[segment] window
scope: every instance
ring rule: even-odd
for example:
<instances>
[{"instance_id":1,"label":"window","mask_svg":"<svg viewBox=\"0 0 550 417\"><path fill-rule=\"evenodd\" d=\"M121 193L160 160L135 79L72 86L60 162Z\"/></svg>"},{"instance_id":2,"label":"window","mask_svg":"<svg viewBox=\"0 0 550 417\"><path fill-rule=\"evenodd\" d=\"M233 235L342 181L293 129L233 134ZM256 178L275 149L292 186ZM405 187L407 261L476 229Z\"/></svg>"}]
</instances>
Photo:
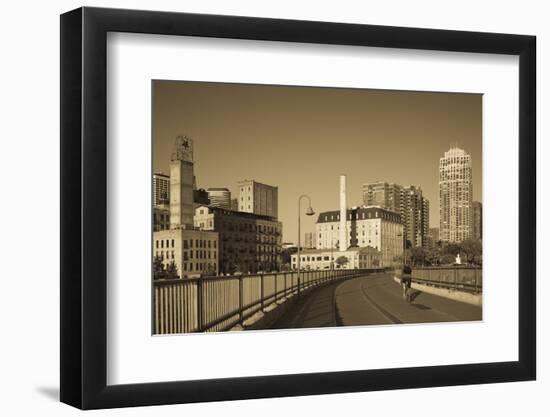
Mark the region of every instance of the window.
<instances>
[{"instance_id":1,"label":"window","mask_svg":"<svg viewBox=\"0 0 550 417\"><path fill-rule=\"evenodd\" d=\"M164 248L164 240L159 241L161 242L161 248Z\"/></svg>"},{"instance_id":2,"label":"window","mask_svg":"<svg viewBox=\"0 0 550 417\"><path fill-rule=\"evenodd\" d=\"M159 242L157 239L156 243L156 247L158 250L159 246Z\"/></svg>"},{"instance_id":3,"label":"window","mask_svg":"<svg viewBox=\"0 0 550 417\"><path fill-rule=\"evenodd\" d=\"M176 240L172 239L171 244L172 244L172 248L176 247L175 246L175 241Z\"/></svg>"},{"instance_id":4,"label":"window","mask_svg":"<svg viewBox=\"0 0 550 417\"><path fill-rule=\"evenodd\" d=\"M187 240L183 240L183 245L184 249L188 249L188 244Z\"/></svg>"}]
</instances>

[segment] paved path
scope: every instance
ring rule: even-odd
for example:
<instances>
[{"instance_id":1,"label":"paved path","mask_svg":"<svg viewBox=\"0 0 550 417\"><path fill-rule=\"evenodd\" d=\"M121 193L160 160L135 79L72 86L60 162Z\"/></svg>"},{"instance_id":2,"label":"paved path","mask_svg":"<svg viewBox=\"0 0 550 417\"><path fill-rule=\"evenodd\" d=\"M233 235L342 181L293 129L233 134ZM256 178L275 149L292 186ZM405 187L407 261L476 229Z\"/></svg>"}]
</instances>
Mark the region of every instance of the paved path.
<instances>
[{"instance_id":1,"label":"paved path","mask_svg":"<svg viewBox=\"0 0 550 417\"><path fill-rule=\"evenodd\" d=\"M392 324L482 320L482 311L481 307L476 306L413 290L412 295L413 300L410 304L403 300L401 287L393 278L393 274L377 274L347 281L338 286L335 297L337 308L342 324L347 325Z\"/></svg>"},{"instance_id":2,"label":"paved path","mask_svg":"<svg viewBox=\"0 0 550 417\"><path fill-rule=\"evenodd\" d=\"M280 318L271 328L276 329L304 328L332 327L337 326L336 318L335 299L335 292L340 283L329 284L317 289L314 289L296 302L285 315Z\"/></svg>"},{"instance_id":3,"label":"paved path","mask_svg":"<svg viewBox=\"0 0 550 417\"><path fill-rule=\"evenodd\" d=\"M413 300L410 304L403 300L400 285L394 281L392 274L375 274L328 285L312 291L300 300L282 317L276 322L272 328L280 329L289 328L302 328L331 327L341 325L369 325L463 321L482 320L482 308L413 290Z\"/></svg>"}]
</instances>

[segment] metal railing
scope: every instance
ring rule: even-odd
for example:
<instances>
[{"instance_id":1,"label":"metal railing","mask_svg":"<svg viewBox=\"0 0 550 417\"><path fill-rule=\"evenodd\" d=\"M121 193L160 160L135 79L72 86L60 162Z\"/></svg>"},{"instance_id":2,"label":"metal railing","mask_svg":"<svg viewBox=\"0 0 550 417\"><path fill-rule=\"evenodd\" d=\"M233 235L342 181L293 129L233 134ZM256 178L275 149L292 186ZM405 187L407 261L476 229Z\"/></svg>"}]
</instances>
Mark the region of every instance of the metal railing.
<instances>
[{"instance_id":1,"label":"metal railing","mask_svg":"<svg viewBox=\"0 0 550 417\"><path fill-rule=\"evenodd\" d=\"M343 270L318 270L301 272L299 288L297 271L220 277L207 277L187 279L161 280L154 281L153 312L154 334L168 334L227 330L243 322L269 305L308 289L329 282L356 277L369 272L378 272L378 270Z\"/></svg>"},{"instance_id":2,"label":"metal railing","mask_svg":"<svg viewBox=\"0 0 550 417\"><path fill-rule=\"evenodd\" d=\"M417 283L430 285L439 287L478 293L482 292L482 269L479 267L457 266L453 267L432 267L416 268L412 270L412 281Z\"/></svg>"}]
</instances>

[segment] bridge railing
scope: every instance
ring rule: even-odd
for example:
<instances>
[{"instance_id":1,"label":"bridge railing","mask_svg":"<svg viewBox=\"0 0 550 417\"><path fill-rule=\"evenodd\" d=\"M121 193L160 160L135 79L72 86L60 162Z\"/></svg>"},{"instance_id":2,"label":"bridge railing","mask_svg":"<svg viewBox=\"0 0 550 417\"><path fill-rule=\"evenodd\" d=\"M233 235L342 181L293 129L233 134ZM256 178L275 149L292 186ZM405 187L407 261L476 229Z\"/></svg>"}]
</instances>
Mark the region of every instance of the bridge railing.
<instances>
[{"instance_id":1,"label":"bridge railing","mask_svg":"<svg viewBox=\"0 0 550 417\"><path fill-rule=\"evenodd\" d=\"M302 271L300 275L300 283L298 287L298 271L216 277L205 277L188 279L154 280L153 309L154 334L164 334L215 331L227 330L246 320L269 305L300 292L327 282L359 276L376 270L322 270Z\"/></svg>"},{"instance_id":2,"label":"bridge railing","mask_svg":"<svg viewBox=\"0 0 550 417\"><path fill-rule=\"evenodd\" d=\"M477 293L482 292L482 268L478 267L460 266L452 267L432 267L414 268L412 271L412 278L413 282L446 288L449 288Z\"/></svg>"}]
</instances>

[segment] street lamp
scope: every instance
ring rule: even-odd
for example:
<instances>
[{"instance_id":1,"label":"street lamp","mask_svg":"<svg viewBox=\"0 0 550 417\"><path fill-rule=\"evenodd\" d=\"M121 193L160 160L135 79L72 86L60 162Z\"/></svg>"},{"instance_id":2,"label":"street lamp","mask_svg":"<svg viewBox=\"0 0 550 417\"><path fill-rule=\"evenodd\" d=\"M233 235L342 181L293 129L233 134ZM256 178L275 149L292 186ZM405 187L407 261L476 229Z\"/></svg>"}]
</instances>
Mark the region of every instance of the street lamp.
<instances>
[{"instance_id":1,"label":"street lamp","mask_svg":"<svg viewBox=\"0 0 550 417\"><path fill-rule=\"evenodd\" d=\"M298 299L300 295L300 284L301 270L300 263L301 255L300 257L301 247L301 202L302 198L308 198L308 206L305 212L306 215L309 216L316 214L315 213L311 206L311 201L310 197L304 194L299 197L298 202L298 239L297 262L297 267L298 271L297 282L298 286L297 293Z\"/></svg>"}]
</instances>

